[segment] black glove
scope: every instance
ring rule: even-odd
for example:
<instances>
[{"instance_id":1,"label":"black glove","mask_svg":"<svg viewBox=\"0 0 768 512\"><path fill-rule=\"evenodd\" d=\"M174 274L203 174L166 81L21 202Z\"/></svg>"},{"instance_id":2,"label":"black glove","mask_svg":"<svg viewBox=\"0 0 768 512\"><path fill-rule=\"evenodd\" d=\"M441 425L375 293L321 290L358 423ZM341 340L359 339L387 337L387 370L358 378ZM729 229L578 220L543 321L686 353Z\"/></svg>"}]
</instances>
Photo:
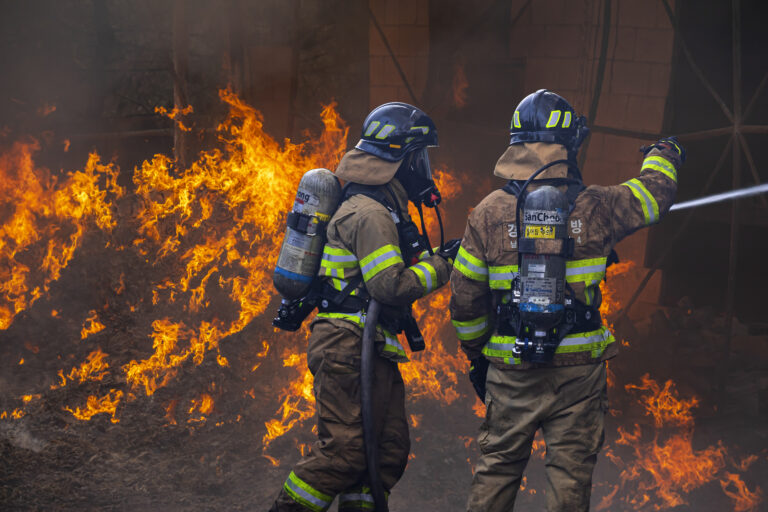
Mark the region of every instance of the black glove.
<instances>
[{"instance_id":1,"label":"black glove","mask_svg":"<svg viewBox=\"0 0 768 512\"><path fill-rule=\"evenodd\" d=\"M482 356L471 361L469 373L469 378L479 398L485 403L486 387L486 379L489 363L487 359Z\"/></svg>"},{"instance_id":2,"label":"black glove","mask_svg":"<svg viewBox=\"0 0 768 512\"><path fill-rule=\"evenodd\" d=\"M442 248L437 254L452 263L455 259L459 250L461 242L461 239L451 239L444 244Z\"/></svg>"},{"instance_id":3,"label":"black glove","mask_svg":"<svg viewBox=\"0 0 768 512\"><path fill-rule=\"evenodd\" d=\"M677 153L680 157L680 163L684 163L686 158L686 152L683 146L678 141L676 136L665 138L663 138L648 146L643 146L639 149L645 155L654 148L661 150L670 150Z\"/></svg>"}]
</instances>

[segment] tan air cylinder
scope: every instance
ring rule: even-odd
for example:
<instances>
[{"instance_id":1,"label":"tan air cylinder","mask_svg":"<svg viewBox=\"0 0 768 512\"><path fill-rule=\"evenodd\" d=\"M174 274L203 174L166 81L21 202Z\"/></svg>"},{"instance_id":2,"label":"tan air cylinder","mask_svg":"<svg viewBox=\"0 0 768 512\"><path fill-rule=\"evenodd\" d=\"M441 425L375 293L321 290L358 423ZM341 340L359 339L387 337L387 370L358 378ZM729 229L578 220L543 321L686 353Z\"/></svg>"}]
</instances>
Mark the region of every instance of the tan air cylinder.
<instances>
[{"instance_id":1,"label":"tan air cylinder","mask_svg":"<svg viewBox=\"0 0 768 512\"><path fill-rule=\"evenodd\" d=\"M323 168L317 168L306 172L300 181L292 211L288 216L286 232L273 276L273 283L278 292L286 299L297 299L302 297L308 292L318 270L325 240L325 227L336 209L341 193L341 187L339 181L331 171Z\"/></svg>"}]
</instances>

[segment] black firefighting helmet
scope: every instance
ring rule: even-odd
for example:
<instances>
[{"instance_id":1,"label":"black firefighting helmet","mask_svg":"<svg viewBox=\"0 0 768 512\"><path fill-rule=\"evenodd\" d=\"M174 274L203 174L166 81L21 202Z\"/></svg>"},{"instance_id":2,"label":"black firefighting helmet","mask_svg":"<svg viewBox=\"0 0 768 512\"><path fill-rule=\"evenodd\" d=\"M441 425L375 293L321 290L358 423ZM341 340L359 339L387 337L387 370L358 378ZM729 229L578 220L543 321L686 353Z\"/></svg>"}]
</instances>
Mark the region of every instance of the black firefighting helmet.
<instances>
[{"instance_id":1,"label":"black firefighting helmet","mask_svg":"<svg viewBox=\"0 0 768 512\"><path fill-rule=\"evenodd\" d=\"M390 102L375 108L364 121L361 138L355 147L358 149L390 162L400 161L409 153L415 150L438 145L437 131L434 123L428 115L421 110L409 104L398 102Z\"/></svg>"},{"instance_id":2,"label":"black firefighting helmet","mask_svg":"<svg viewBox=\"0 0 768 512\"><path fill-rule=\"evenodd\" d=\"M555 93L544 89L540 89L524 98L516 108L510 127L510 145L528 142L544 142L562 144L568 151L572 155L576 153L589 132L586 123L586 118L582 116L577 116L574 110L567 100Z\"/></svg>"}]
</instances>

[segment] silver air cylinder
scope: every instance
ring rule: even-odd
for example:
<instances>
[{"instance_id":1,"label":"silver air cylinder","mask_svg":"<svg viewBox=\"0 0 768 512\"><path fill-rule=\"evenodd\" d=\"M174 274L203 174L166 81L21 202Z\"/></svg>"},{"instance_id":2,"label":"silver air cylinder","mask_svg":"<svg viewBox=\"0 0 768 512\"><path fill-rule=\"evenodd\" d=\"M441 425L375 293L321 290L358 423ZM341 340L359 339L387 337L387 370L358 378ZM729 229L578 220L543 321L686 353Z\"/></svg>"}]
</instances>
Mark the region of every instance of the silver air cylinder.
<instances>
[{"instance_id":1,"label":"silver air cylinder","mask_svg":"<svg viewBox=\"0 0 768 512\"><path fill-rule=\"evenodd\" d=\"M300 181L292 210L289 214L285 235L273 276L273 283L278 292L286 299L297 299L302 297L308 292L318 270L325 241L325 228L336 208L341 194L340 182L330 170L319 168L306 172Z\"/></svg>"},{"instance_id":2,"label":"silver air cylinder","mask_svg":"<svg viewBox=\"0 0 768 512\"><path fill-rule=\"evenodd\" d=\"M564 296L566 265L566 260L563 254L563 246L568 240L567 221L569 209L567 197L556 188L551 186L543 186L527 194L522 211L522 234L520 248L521 267L520 269L521 283L519 310L524 325L531 326L536 332L525 333L535 338L545 336L549 329L559 324L564 314Z\"/></svg>"}]
</instances>

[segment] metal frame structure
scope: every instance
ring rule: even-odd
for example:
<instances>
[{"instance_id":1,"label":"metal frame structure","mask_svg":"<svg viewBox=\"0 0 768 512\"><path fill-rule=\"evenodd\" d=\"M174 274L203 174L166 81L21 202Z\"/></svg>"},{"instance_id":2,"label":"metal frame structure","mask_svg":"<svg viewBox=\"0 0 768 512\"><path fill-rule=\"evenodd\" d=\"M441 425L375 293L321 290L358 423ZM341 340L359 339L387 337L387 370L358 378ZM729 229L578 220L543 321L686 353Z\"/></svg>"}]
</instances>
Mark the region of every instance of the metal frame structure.
<instances>
[{"instance_id":1,"label":"metal frame structure","mask_svg":"<svg viewBox=\"0 0 768 512\"><path fill-rule=\"evenodd\" d=\"M742 121L748 117L766 85L768 81L768 72L766 72L746 107L742 109L741 16L740 0L732 0L732 64L733 108L730 110L696 63L680 31L679 24L667 0L661 0L674 31L676 40L686 59L700 82L711 95L732 125L723 128L704 130L680 135L679 139L691 141L708 139L728 134L730 135L718 161L706 181L700 193L702 197L708 190L725 163L729 151L732 150L732 186L735 190L741 185L742 163L742 151L755 184L761 183L759 174L744 134L749 133L768 134L768 125L745 125ZM729 357L733 326L734 307L736 290L736 263L738 256L738 221L739 203L735 200L731 205L728 276L727 281L725 323L726 339L721 351L726 363ZM672 243L677 240L689 225L695 212L691 211L680 225L671 242L655 261L619 316L619 321L625 317L655 272L671 251ZM593 131L634 138L655 138L661 135L621 130L596 125ZM765 197L761 196L763 206L768 206ZM720 375L720 382L721 388L724 381L724 375ZM727 364L722 366L727 373Z\"/></svg>"}]
</instances>

